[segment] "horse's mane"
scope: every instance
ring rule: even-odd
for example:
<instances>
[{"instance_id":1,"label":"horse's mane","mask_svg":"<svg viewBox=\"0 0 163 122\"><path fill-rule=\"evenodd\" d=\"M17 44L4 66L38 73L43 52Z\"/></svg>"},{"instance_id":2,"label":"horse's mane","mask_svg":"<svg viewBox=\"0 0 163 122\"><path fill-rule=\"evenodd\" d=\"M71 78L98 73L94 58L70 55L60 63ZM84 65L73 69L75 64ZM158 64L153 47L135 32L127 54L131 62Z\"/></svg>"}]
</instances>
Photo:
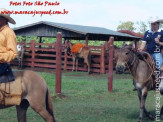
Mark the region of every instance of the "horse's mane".
<instances>
[{"instance_id":1,"label":"horse's mane","mask_svg":"<svg viewBox=\"0 0 163 122\"><path fill-rule=\"evenodd\" d=\"M140 60L144 60L144 57L140 52L132 50L133 49L128 49L137 56Z\"/></svg>"}]
</instances>

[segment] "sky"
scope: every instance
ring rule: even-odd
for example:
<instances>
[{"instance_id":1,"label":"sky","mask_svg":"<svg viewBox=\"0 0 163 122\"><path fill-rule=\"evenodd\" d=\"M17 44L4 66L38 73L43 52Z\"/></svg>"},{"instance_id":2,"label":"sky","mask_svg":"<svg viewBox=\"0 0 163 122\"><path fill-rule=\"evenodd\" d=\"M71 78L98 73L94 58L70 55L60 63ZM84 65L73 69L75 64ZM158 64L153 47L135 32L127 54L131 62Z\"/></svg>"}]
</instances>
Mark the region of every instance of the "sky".
<instances>
[{"instance_id":1,"label":"sky","mask_svg":"<svg viewBox=\"0 0 163 122\"><path fill-rule=\"evenodd\" d=\"M117 26L121 23L119 22L131 21L135 22L140 21L148 22L150 17L154 17L152 18L158 17L159 19L163 19L163 0L27 0L25 1L28 2L42 1L43 2L47 1L50 2L56 2L56 1L60 2L60 6L16 6L10 5L10 1L17 2L22 2L26 0L23 0L0 0L1 1L0 8L4 8L10 10L20 11L45 10L50 10L56 11L65 9L70 12L66 15L43 15L42 17L39 15L31 16L33 15L25 15L21 14L17 15L12 14L11 17L16 21L16 25L14 25L10 24L10 27L18 27L36 22L43 21L47 21L61 23L62 23L91 26L102 27L113 30L116 30Z\"/></svg>"}]
</instances>

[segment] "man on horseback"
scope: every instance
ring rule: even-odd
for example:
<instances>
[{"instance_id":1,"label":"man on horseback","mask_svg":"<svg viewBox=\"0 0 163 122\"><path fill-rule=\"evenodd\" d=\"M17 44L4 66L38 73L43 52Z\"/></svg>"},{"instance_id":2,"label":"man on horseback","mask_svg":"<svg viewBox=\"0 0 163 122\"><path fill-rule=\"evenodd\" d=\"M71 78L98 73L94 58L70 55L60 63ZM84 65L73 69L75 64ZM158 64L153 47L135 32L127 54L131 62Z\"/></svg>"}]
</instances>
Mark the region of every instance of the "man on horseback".
<instances>
[{"instance_id":1,"label":"man on horseback","mask_svg":"<svg viewBox=\"0 0 163 122\"><path fill-rule=\"evenodd\" d=\"M161 65L163 62L163 56L162 56L160 47L163 45L163 30L161 30L159 29L159 25L162 21L163 23L163 20L158 20L154 19L156 20L151 20L150 22L151 26L151 30L146 31L146 33L144 35L141 45L139 49L139 52L142 52L145 48L146 46L146 51L150 54L151 54L156 64L156 67L159 71L161 67Z\"/></svg>"},{"instance_id":2,"label":"man on horseback","mask_svg":"<svg viewBox=\"0 0 163 122\"><path fill-rule=\"evenodd\" d=\"M17 46L17 39L15 34L13 30L9 27L8 22L10 22L12 24L16 24L14 20L10 17L10 14L6 13L9 11L1 8L0 11L0 76L4 75L4 74L7 70L9 75L8 74L9 81L13 81L14 79L14 77L10 68L8 64L10 62L16 57L17 53L16 44Z\"/></svg>"}]
</instances>

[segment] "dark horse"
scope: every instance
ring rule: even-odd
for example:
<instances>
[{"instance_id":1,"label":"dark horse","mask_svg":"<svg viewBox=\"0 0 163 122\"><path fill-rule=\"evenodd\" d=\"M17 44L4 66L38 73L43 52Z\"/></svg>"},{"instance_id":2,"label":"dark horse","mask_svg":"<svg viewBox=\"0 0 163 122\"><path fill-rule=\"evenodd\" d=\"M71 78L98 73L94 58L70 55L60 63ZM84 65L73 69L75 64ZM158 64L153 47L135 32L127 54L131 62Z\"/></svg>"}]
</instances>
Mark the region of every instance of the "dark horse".
<instances>
[{"instance_id":1,"label":"dark horse","mask_svg":"<svg viewBox=\"0 0 163 122\"><path fill-rule=\"evenodd\" d=\"M73 67L72 71L74 71L75 67L75 62L76 64L76 72L78 68L78 60L79 58L83 58L85 63L87 64L88 68L88 74L90 74L90 70L91 60L91 56L90 51L88 47L83 47L80 51L79 53L73 53L72 54L71 49L73 45L71 42L68 42L65 48L66 49L66 53L69 55L72 55L73 61Z\"/></svg>"},{"instance_id":2,"label":"dark horse","mask_svg":"<svg viewBox=\"0 0 163 122\"><path fill-rule=\"evenodd\" d=\"M138 122L141 122L143 117L143 113L152 120L154 120L154 116L149 113L146 108L145 105L146 98L149 90L156 89L153 87L157 84L154 83L156 75L154 75L154 72L151 63L150 64L146 61L145 61L143 56L139 53L135 52L129 48L122 48L119 53L118 59L116 67L116 71L117 71L120 73L124 73L127 67L129 68L133 77L135 86L137 90L138 94L138 96L140 104L140 112ZM155 64L153 61L152 57L149 56L150 60L152 60L151 62L153 62L154 64L153 66L155 67ZM163 92L162 90L163 86L158 86L161 88L160 91L162 94ZM161 116L163 116L163 108L162 106L161 112ZM163 81L162 80L160 84L162 84Z\"/></svg>"},{"instance_id":3,"label":"dark horse","mask_svg":"<svg viewBox=\"0 0 163 122\"><path fill-rule=\"evenodd\" d=\"M22 100L20 105L18 106L16 106L17 112L17 116L18 122L26 122L26 113L29 106L36 112L47 122L55 122L55 119L53 113L53 107L51 98L50 93L47 86L45 81L40 75L35 72L27 70L23 70L25 71L15 72L14 71L15 78L19 76L22 80L21 79L22 93ZM2 109L7 108L12 106L8 106L2 105L0 103L0 109Z\"/></svg>"}]
</instances>

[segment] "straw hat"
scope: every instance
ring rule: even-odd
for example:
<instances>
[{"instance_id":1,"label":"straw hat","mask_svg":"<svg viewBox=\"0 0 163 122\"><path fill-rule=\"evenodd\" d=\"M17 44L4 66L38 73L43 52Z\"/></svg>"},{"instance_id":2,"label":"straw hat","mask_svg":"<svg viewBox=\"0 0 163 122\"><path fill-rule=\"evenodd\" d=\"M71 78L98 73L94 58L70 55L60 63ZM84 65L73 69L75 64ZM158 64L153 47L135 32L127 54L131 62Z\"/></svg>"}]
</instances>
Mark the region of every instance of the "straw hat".
<instances>
[{"instance_id":1,"label":"straw hat","mask_svg":"<svg viewBox=\"0 0 163 122\"><path fill-rule=\"evenodd\" d=\"M148 21L152 24L153 23L158 23L156 22L163 23L163 19L154 18L150 18L150 21Z\"/></svg>"},{"instance_id":2,"label":"straw hat","mask_svg":"<svg viewBox=\"0 0 163 122\"><path fill-rule=\"evenodd\" d=\"M8 22L13 23L11 24L16 24L15 20L10 17L10 14L4 13L1 12L7 11L8 11L8 10L1 8L0 9L0 16L1 16L8 20Z\"/></svg>"}]
</instances>

